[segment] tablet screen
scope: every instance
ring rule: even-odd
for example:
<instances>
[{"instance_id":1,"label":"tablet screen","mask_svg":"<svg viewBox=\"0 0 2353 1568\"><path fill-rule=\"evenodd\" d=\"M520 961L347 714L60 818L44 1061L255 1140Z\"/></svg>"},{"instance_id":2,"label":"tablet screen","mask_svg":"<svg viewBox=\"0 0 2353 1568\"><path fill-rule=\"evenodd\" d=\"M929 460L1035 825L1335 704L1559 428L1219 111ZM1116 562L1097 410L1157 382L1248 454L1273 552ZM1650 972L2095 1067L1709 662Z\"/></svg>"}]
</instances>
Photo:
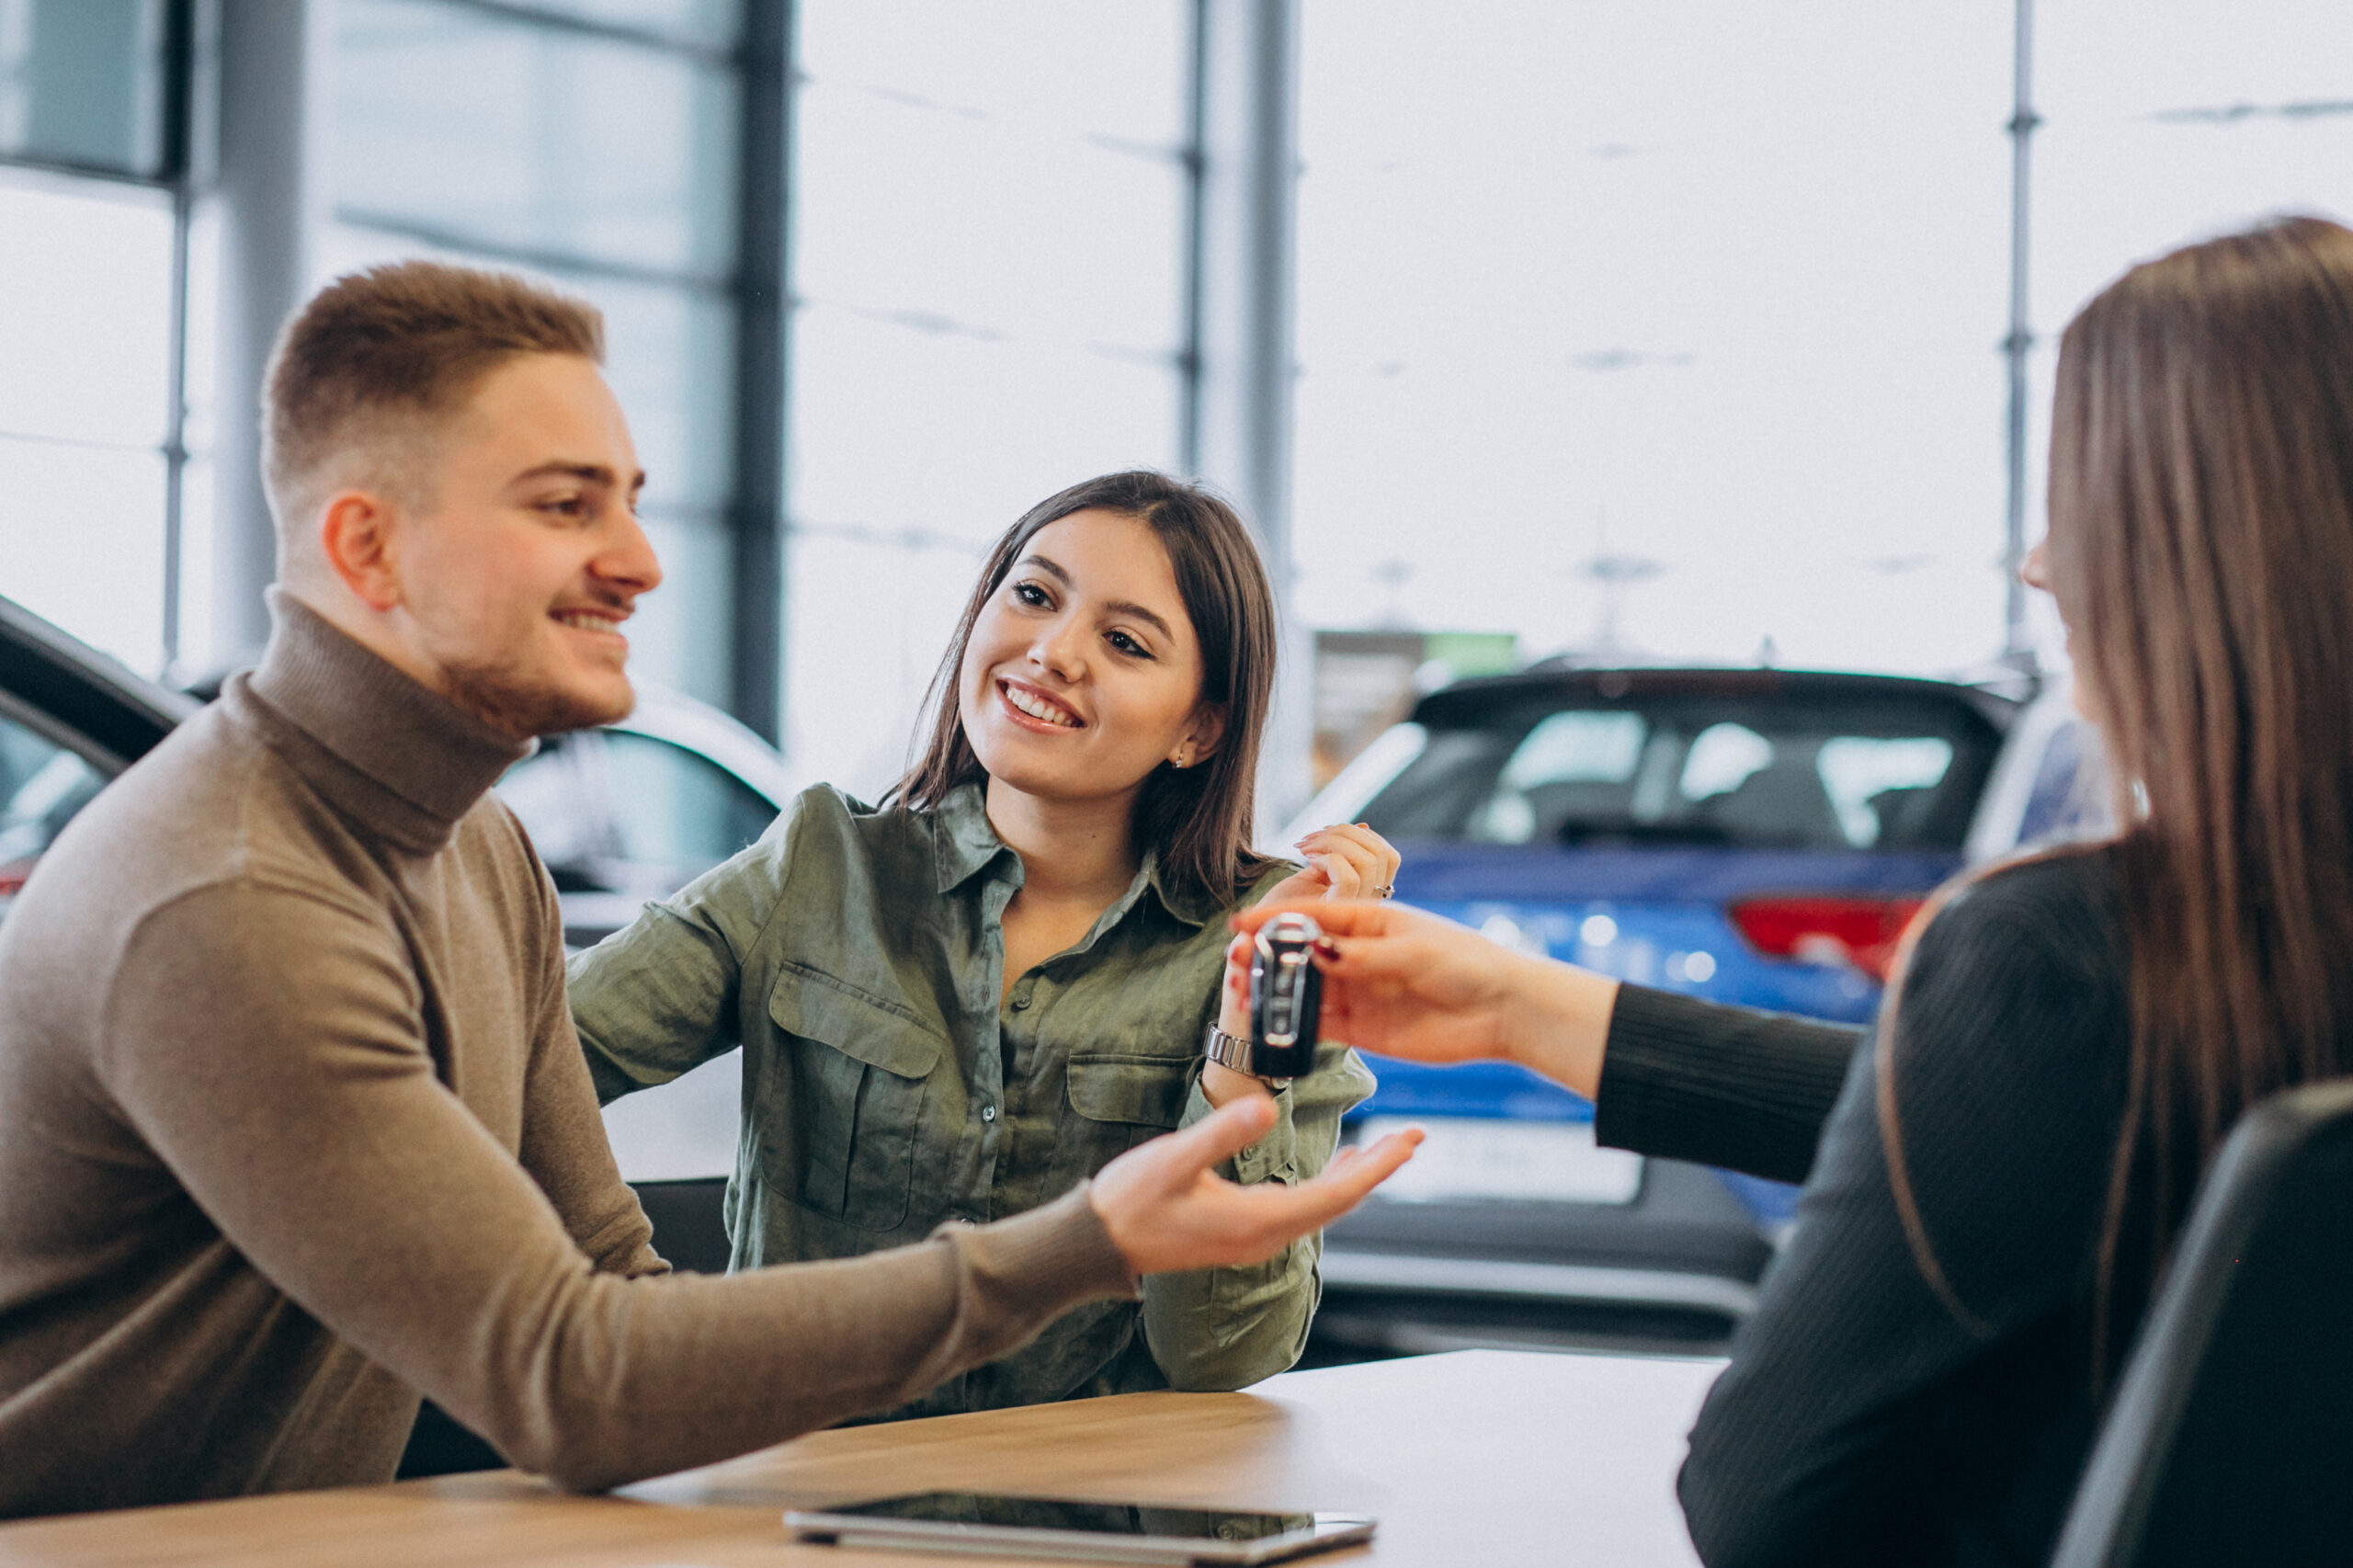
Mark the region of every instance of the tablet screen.
<instances>
[{"instance_id":1,"label":"tablet screen","mask_svg":"<svg viewBox=\"0 0 2353 1568\"><path fill-rule=\"evenodd\" d=\"M953 1492L934 1492L825 1509L828 1515L957 1523L1100 1534L1238 1541L1260 1540L1314 1529L1317 1517L1311 1513L1284 1514L1220 1509L1199 1509L1130 1504L1110 1504Z\"/></svg>"}]
</instances>

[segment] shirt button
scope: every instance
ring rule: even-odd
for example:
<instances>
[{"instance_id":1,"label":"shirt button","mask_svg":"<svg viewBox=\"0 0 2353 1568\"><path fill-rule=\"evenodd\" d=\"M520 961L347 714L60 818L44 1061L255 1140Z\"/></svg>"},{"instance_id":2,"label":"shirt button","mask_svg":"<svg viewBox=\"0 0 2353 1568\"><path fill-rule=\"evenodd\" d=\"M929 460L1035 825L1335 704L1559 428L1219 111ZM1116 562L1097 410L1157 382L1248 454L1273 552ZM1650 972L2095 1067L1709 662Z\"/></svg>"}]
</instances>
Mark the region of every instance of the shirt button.
<instances>
[{"instance_id":1,"label":"shirt button","mask_svg":"<svg viewBox=\"0 0 2353 1568\"><path fill-rule=\"evenodd\" d=\"M1030 1005L1031 997L1027 992L1016 994L1011 1005L1015 1011L1026 1010Z\"/></svg>"},{"instance_id":2,"label":"shirt button","mask_svg":"<svg viewBox=\"0 0 2353 1568\"><path fill-rule=\"evenodd\" d=\"M994 1104L987 1104L983 1107L981 1114L984 1122L993 1122L996 1119L997 1111Z\"/></svg>"}]
</instances>

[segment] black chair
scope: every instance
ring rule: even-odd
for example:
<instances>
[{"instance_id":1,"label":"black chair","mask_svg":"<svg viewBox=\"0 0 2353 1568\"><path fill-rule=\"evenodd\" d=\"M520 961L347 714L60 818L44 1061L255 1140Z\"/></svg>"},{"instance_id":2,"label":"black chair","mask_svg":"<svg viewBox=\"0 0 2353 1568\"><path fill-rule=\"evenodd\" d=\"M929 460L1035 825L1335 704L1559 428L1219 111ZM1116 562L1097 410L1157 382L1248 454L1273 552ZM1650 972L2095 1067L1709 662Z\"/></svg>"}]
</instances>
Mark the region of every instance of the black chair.
<instances>
[{"instance_id":1,"label":"black chair","mask_svg":"<svg viewBox=\"0 0 2353 1568\"><path fill-rule=\"evenodd\" d=\"M730 1261L730 1246L723 1221L724 1178L635 1183L633 1187L654 1229L654 1249L676 1269L702 1273L725 1273ZM503 1468L506 1462L489 1443L427 1400L422 1407L398 1467L398 1478L403 1480Z\"/></svg>"},{"instance_id":2,"label":"black chair","mask_svg":"<svg viewBox=\"0 0 2353 1568\"><path fill-rule=\"evenodd\" d=\"M639 1182L631 1184L654 1230L653 1246L676 1270L719 1275L727 1271L732 1250L724 1223L725 1178L712 1178Z\"/></svg>"},{"instance_id":3,"label":"black chair","mask_svg":"<svg viewBox=\"0 0 2353 1568\"><path fill-rule=\"evenodd\" d=\"M2226 1141L2202 1189L2101 1430L2056 1551L2052 1568L2170 1568L2177 1565L2346 1563L2353 1561L2353 1083L2336 1082L2283 1093L2251 1110Z\"/></svg>"}]
</instances>

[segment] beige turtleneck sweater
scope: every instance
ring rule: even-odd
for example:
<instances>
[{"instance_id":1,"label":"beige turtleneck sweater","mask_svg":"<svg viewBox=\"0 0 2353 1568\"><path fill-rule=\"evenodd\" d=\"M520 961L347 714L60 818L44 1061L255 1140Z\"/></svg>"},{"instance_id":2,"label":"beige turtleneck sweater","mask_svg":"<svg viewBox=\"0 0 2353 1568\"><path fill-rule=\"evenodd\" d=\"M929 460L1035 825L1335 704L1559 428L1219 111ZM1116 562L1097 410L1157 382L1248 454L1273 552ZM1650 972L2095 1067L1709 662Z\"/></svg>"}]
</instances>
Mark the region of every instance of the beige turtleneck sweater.
<instances>
[{"instance_id":1,"label":"beige turtleneck sweater","mask_svg":"<svg viewBox=\"0 0 2353 1568\"><path fill-rule=\"evenodd\" d=\"M0 927L0 1517L390 1480L422 1391L491 1438L513 1462L591 1488L711 1460L906 1399L1025 1342L1056 1314L1086 1300L1133 1295L1133 1283L1081 1191L1018 1218L858 1258L713 1278L669 1275L609 1153L565 1002L559 919L549 881L512 815L486 791L524 750L415 684L292 599L277 596L278 631L261 665L117 781L61 835Z\"/></svg>"}]
</instances>

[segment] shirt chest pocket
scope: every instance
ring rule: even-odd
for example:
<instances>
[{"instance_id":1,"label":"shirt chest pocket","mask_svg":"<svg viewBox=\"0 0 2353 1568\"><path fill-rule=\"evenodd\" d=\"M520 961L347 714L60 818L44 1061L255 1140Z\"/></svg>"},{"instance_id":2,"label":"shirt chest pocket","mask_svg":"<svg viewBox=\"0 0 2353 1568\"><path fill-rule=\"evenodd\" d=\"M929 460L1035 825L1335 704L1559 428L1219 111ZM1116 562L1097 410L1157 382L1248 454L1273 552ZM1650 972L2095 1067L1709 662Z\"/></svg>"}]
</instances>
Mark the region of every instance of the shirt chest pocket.
<instances>
[{"instance_id":1,"label":"shirt chest pocket","mask_svg":"<svg viewBox=\"0 0 2353 1568\"><path fill-rule=\"evenodd\" d=\"M771 1110L760 1131L760 1153L767 1178L813 1211L865 1230L889 1231L904 1223L909 1208L915 1147L930 1078L941 1060L947 1041L928 1027L830 978L804 971L786 974L770 992L768 1016L782 1034L766 1069L785 1081L760 1085L759 1094ZM789 1116L776 1117L778 1106L790 1106Z\"/></svg>"},{"instance_id":2,"label":"shirt chest pocket","mask_svg":"<svg viewBox=\"0 0 2353 1568\"><path fill-rule=\"evenodd\" d=\"M1068 1108L1075 1114L1065 1124L1082 1148L1080 1176L1088 1175L1125 1150L1180 1125L1190 1088L1188 1060L1142 1054L1090 1053L1072 1055L1066 1066Z\"/></svg>"}]
</instances>

